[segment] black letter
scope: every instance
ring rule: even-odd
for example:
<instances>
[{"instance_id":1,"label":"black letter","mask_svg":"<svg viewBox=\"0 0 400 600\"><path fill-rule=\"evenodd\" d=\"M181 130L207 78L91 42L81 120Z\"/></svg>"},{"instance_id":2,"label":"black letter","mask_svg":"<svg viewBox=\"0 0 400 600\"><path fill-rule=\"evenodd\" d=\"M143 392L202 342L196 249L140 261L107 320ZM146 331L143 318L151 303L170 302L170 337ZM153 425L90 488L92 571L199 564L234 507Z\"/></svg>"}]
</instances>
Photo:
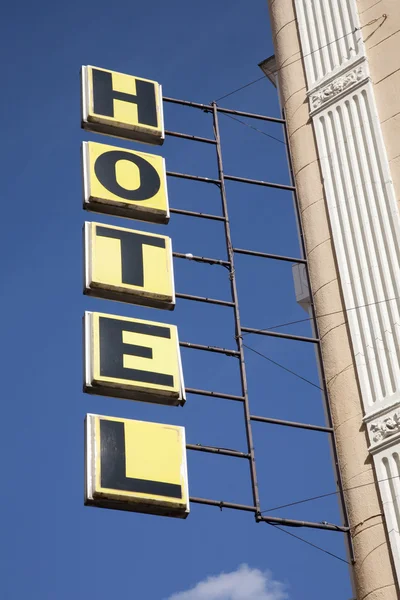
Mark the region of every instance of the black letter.
<instances>
[{"instance_id":1,"label":"black letter","mask_svg":"<svg viewBox=\"0 0 400 600\"><path fill-rule=\"evenodd\" d=\"M99 317L100 339L100 375L108 377L131 380L133 382L139 382L155 384L173 387L174 383L174 379L172 375L149 371L127 368L123 364L123 355L125 354L152 359L153 355L152 348L123 343L123 331L127 331L152 336L166 338L170 338L170 328L104 317Z\"/></svg>"},{"instance_id":2,"label":"black letter","mask_svg":"<svg viewBox=\"0 0 400 600\"><path fill-rule=\"evenodd\" d=\"M124 422L112 421L101 419L100 424L101 468L101 487L111 489L177 498L182 498L182 491L180 485L154 481L126 477L125 429Z\"/></svg>"},{"instance_id":3,"label":"black letter","mask_svg":"<svg viewBox=\"0 0 400 600\"><path fill-rule=\"evenodd\" d=\"M132 232L123 231L97 226L96 231L97 235L104 237L116 239L120 240L121 246L122 278L122 282L127 284L144 287L143 245L165 248L165 239Z\"/></svg>"},{"instance_id":4,"label":"black letter","mask_svg":"<svg viewBox=\"0 0 400 600\"><path fill-rule=\"evenodd\" d=\"M107 190L121 198L132 201L143 201L152 198L158 193L161 184L159 175L154 167L146 160L138 155L119 150L108 151L100 155L97 159L94 166L96 177ZM139 188L132 190L122 187L117 181L116 176L116 165L119 160L126 160L131 162L139 168L140 176L140 184Z\"/></svg>"},{"instance_id":5,"label":"black letter","mask_svg":"<svg viewBox=\"0 0 400 600\"><path fill-rule=\"evenodd\" d=\"M129 94L122 92L114 91L112 85L112 73L95 69L92 69L93 77L93 95L94 113L110 117L114 117L114 100L119 100L137 105L138 115L138 122L141 124L157 127L158 125L156 105L156 93L154 84L150 82L136 79L136 94Z\"/></svg>"}]
</instances>

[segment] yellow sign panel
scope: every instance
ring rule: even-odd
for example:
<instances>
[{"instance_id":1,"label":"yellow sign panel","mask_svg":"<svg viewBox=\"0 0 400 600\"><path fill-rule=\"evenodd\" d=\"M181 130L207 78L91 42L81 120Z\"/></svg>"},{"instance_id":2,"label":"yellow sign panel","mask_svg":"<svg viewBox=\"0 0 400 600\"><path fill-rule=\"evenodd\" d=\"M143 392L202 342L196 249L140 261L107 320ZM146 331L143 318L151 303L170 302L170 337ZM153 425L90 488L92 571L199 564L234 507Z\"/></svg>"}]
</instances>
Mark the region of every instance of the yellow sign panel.
<instances>
[{"instance_id":1,"label":"yellow sign panel","mask_svg":"<svg viewBox=\"0 0 400 600\"><path fill-rule=\"evenodd\" d=\"M88 414L86 418L86 466L85 503L89 505L186 518L189 512L189 501L186 456L185 431L183 427Z\"/></svg>"},{"instance_id":2,"label":"yellow sign panel","mask_svg":"<svg viewBox=\"0 0 400 600\"><path fill-rule=\"evenodd\" d=\"M172 245L169 237L95 223L85 222L85 293L102 298L144 305L163 309L173 309L175 305L175 297L172 258Z\"/></svg>"},{"instance_id":3,"label":"yellow sign panel","mask_svg":"<svg viewBox=\"0 0 400 600\"><path fill-rule=\"evenodd\" d=\"M82 66L82 127L88 130L147 143L161 145L165 139L163 119L162 90L161 85L154 81L91 66Z\"/></svg>"},{"instance_id":4,"label":"yellow sign panel","mask_svg":"<svg viewBox=\"0 0 400 600\"><path fill-rule=\"evenodd\" d=\"M169 223L169 208L167 191L165 161L162 157L155 155L92 142L83 142L84 209L92 211L157 223Z\"/></svg>"},{"instance_id":5,"label":"yellow sign panel","mask_svg":"<svg viewBox=\"0 0 400 600\"><path fill-rule=\"evenodd\" d=\"M85 312L85 379L84 390L90 393L169 405L184 405L185 395L181 362L178 334L176 326L106 314Z\"/></svg>"}]
</instances>

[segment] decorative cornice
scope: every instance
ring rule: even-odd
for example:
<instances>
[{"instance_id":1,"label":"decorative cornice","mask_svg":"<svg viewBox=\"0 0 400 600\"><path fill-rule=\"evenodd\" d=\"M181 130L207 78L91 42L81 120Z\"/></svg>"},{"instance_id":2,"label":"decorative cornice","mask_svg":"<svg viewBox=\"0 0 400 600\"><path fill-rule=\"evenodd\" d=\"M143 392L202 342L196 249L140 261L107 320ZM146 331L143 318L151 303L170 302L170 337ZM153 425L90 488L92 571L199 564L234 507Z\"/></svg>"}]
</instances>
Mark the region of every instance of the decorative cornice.
<instances>
[{"instance_id":1,"label":"decorative cornice","mask_svg":"<svg viewBox=\"0 0 400 600\"><path fill-rule=\"evenodd\" d=\"M379 418L383 418L396 409L398 409L400 415L400 402L399 393L397 392L392 398L390 402L386 402L382 405L376 410L368 410L368 407L366 413L363 418L363 422L367 424Z\"/></svg>"},{"instance_id":2,"label":"decorative cornice","mask_svg":"<svg viewBox=\"0 0 400 600\"><path fill-rule=\"evenodd\" d=\"M330 84L340 77L341 77L349 72L354 70L358 66L362 65L365 70L365 75L369 77L368 63L365 55L361 55L351 59L343 64L338 66L310 88L308 89L307 94L309 97Z\"/></svg>"},{"instance_id":3,"label":"decorative cornice","mask_svg":"<svg viewBox=\"0 0 400 600\"><path fill-rule=\"evenodd\" d=\"M341 74L323 86L312 91L309 98L310 102L310 110L311 114L314 114L329 104L335 101L349 91L363 84L368 80L369 76L364 63L362 62L351 69Z\"/></svg>"}]
</instances>

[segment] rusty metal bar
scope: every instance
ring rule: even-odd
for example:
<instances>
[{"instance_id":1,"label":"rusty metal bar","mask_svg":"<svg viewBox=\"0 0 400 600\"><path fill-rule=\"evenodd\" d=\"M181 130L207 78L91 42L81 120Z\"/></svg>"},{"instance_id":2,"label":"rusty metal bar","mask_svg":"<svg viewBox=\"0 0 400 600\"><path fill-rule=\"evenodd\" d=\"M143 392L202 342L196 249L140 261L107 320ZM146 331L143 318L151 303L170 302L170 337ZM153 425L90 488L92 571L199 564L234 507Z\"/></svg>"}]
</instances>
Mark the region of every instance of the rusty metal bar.
<instances>
[{"instance_id":1,"label":"rusty metal bar","mask_svg":"<svg viewBox=\"0 0 400 600\"><path fill-rule=\"evenodd\" d=\"M283 255L279 255L261 252L243 249L237 248L233 248L234 253L258 257L272 259L290 262L295 263L305 264L307 262L306 259L300 258L296 258L288 256Z\"/></svg>"},{"instance_id":2,"label":"rusty metal bar","mask_svg":"<svg viewBox=\"0 0 400 600\"><path fill-rule=\"evenodd\" d=\"M189 134L181 133L179 132L165 131L165 135L173 137L175 137L192 140L192 141L196 141L215 145L216 144L215 140L208 138L201 137Z\"/></svg>"},{"instance_id":3,"label":"rusty metal bar","mask_svg":"<svg viewBox=\"0 0 400 600\"><path fill-rule=\"evenodd\" d=\"M261 115L254 113L250 113L221 107L217 106L217 110L218 112L251 118L259 120L268 121L281 124L285 124L285 119L272 117ZM206 112L212 112L212 105L205 104L188 101L166 97L163 97L163 101L167 102L200 109Z\"/></svg>"},{"instance_id":4,"label":"rusty metal bar","mask_svg":"<svg viewBox=\"0 0 400 600\"><path fill-rule=\"evenodd\" d=\"M284 526L297 527L302 527L318 529L344 533L349 531L348 527L345 527L333 524L322 522L313 522L275 517L265 515L261 515L256 520ZM218 507L222 510L224 508L252 512L257 514L257 508L253 506L234 503L222 501L218 501L204 498L194 497L190 497L190 502L195 503Z\"/></svg>"},{"instance_id":5,"label":"rusty metal bar","mask_svg":"<svg viewBox=\"0 0 400 600\"><path fill-rule=\"evenodd\" d=\"M191 211L180 209L170 208L170 213L177 214L207 219L219 221L225 221L224 217L216 215L210 214Z\"/></svg>"},{"instance_id":6,"label":"rusty metal bar","mask_svg":"<svg viewBox=\"0 0 400 600\"><path fill-rule=\"evenodd\" d=\"M222 455L240 458L250 459L250 454L233 450L222 448L208 446L204 446L200 444L192 445L194 444L187 444L186 447L187 449L197 451Z\"/></svg>"},{"instance_id":7,"label":"rusty metal bar","mask_svg":"<svg viewBox=\"0 0 400 600\"><path fill-rule=\"evenodd\" d=\"M239 504L222 501L217 501L203 498L195 497L190 497L190 502L195 503L213 506L219 507L221 510L224 508L239 510L256 513L256 508L253 506Z\"/></svg>"},{"instance_id":8,"label":"rusty metal bar","mask_svg":"<svg viewBox=\"0 0 400 600\"><path fill-rule=\"evenodd\" d=\"M177 99L167 97L163 97L163 101L166 102L173 103L185 106L187 106L200 109L205 110L208 112L212 112L212 108L210 105L204 104L188 101Z\"/></svg>"},{"instance_id":9,"label":"rusty metal bar","mask_svg":"<svg viewBox=\"0 0 400 600\"><path fill-rule=\"evenodd\" d=\"M225 179L228 180L244 183L275 188L276 189L280 189L290 191L295 191L295 187L290 185L280 184L275 183L271 182L267 182L260 180L256 180L240 177L228 175L224 175Z\"/></svg>"},{"instance_id":10,"label":"rusty metal bar","mask_svg":"<svg viewBox=\"0 0 400 600\"><path fill-rule=\"evenodd\" d=\"M230 267L230 262L223 260L204 257L193 255L189 253L185 254L181 253L173 252L173 257L183 259L192 260L196 262L201 262L212 265L220 265L226 267Z\"/></svg>"},{"instance_id":11,"label":"rusty metal bar","mask_svg":"<svg viewBox=\"0 0 400 600\"><path fill-rule=\"evenodd\" d=\"M235 115L237 116L241 116L249 118L254 119L271 122L281 124L286 124L284 119L266 116L253 113L246 113L248 112L234 110L221 107L217 107L218 112Z\"/></svg>"},{"instance_id":12,"label":"rusty metal bar","mask_svg":"<svg viewBox=\"0 0 400 600\"><path fill-rule=\"evenodd\" d=\"M244 397L242 396L235 395L204 390L193 388L185 388L186 393L188 394L203 395L201 396L214 397L230 400L242 402L244 401Z\"/></svg>"},{"instance_id":13,"label":"rusty metal bar","mask_svg":"<svg viewBox=\"0 0 400 600\"><path fill-rule=\"evenodd\" d=\"M319 344L320 340L318 338L314 338L310 337L283 333L262 329L258 329L246 327L242 327L241 331L246 333L262 335L287 339L295 340L310 343Z\"/></svg>"},{"instance_id":14,"label":"rusty metal bar","mask_svg":"<svg viewBox=\"0 0 400 600\"><path fill-rule=\"evenodd\" d=\"M329 427L309 424L272 418L260 416L251 415L250 417L252 421L256 421L260 422L273 424L280 425L297 428L319 431L329 433L333 433L333 428Z\"/></svg>"},{"instance_id":15,"label":"rusty metal bar","mask_svg":"<svg viewBox=\"0 0 400 600\"><path fill-rule=\"evenodd\" d=\"M338 532L342 533L346 533L349 531L349 527L344 527L340 525L337 525L324 522L314 522L289 519L262 515L258 520L272 524L294 527L302 527L325 530Z\"/></svg>"},{"instance_id":16,"label":"rusty metal bar","mask_svg":"<svg viewBox=\"0 0 400 600\"><path fill-rule=\"evenodd\" d=\"M229 356L238 356L241 354L237 351L223 348L215 346L210 346L185 342L181 342L178 344L182 347L199 350L212 352L216 353L220 353Z\"/></svg>"},{"instance_id":17,"label":"rusty metal bar","mask_svg":"<svg viewBox=\"0 0 400 600\"><path fill-rule=\"evenodd\" d=\"M191 180L208 183L212 183L217 185L221 184L219 179L215 179L199 176L169 171L166 172L167 176L186 179Z\"/></svg>"},{"instance_id":18,"label":"rusty metal bar","mask_svg":"<svg viewBox=\"0 0 400 600\"><path fill-rule=\"evenodd\" d=\"M260 512L260 503L256 469L254 448L251 424L246 371L244 350L241 332L241 327L238 296L236 282L233 247L232 243L225 184L220 137L217 106L215 102L212 103L213 113L214 137L215 135L219 178L221 182L220 189L222 209L222 213L225 218L225 232L227 253L230 264L230 273L231 295L234 303L235 335L238 350L240 354L240 372L243 400L244 415L248 452L250 455L250 474L251 478L253 502L256 509L256 517Z\"/></svg>"},{"instance_id":19,"label":"rusty metal bar","mask_svg":"<svg viewBox=\"0 0 400 600\"><path fill-rule=\"evenodd\" d=\"M178 293L175 294L176 298L177 298L196 301L201 302L224 306L233 307L234 303L233 302L210 298L186 294Z\"/></svg>"}]
</instances>

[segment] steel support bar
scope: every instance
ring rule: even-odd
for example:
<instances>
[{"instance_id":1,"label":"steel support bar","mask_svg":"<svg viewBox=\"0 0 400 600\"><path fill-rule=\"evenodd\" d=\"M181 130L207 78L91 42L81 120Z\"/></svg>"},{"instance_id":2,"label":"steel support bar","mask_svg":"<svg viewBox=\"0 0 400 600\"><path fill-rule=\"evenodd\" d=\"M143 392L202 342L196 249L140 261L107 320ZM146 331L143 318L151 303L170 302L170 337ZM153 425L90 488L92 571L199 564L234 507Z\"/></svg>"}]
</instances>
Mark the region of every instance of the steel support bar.
<instances>
[{"instance_id":1,"label":"steel support bar","mask_svg":"<svg viewBox=\"0 0 400 600\"><path fill-rule=\"evenodd\" d=\"M189 134L181 133L179 132L165 131L165 135L173 137L175 137L192 140L192 141L196 141L215 145L216 144L215 140L208 138L201 137Z\"/></svg>"},{"instance_id":2,"label":"steel support bar","mask_svg":"<svg viewBox=\"0 0 400 600\"><path fill-rule=\"evenodd\" d=\"M188 260L192 260L196 262L201 262L212 265L214 264L217 265L221 265L227 267L231 266L229 261L204 257L193 255L188 253L186 254L181 253L173 252L173 256L176 258L186 259Z\"/></svg>"},{"instance_id":3,"label":"steel support bar","mask_svg":"<svg viewBox=\"0 0 400 600\"><path fill-rule=\"evenodd\" d=\"M204 446L199 444L194 445L192 444L187 444L186 447L187 449L197 451L222 455L240 458L250 459L250 454L241 452L228 449L208 446Z\"/></svg>"},{"instance_id":4,"label":"steel support bar","mask_svg":"<svg viewBox=\"0 0 400 600\"><path fill-rule=\"evenodd\" d=\"M283 124L285 124L285 119L278 118L261 115L254 113L243 112L217 106L217 111L223 113L232 114L260 120L273 122ZM162 101L200 109L207 112L212 112L212 105L204 104L188 101L166 97L164 96Z\"/></svg>"},{"instance_id":5,"label":"steel support bar","mask_svg":"<svg viewBox=\"0 0 400 600\"><path fill-rule=\"evenodd\" d=\"M258 120L266 121L281 124L285 124L285 120L280 118L271 117L257 114L234 110L221 107L217 107L218 112L228 114L250 118Z\"/></svg>"},{"instance_id":6,"label":"steel support bar","mask_svg":"<svg viewBox=\"0 0 400 600\"><path fill-rule=\"evenodd\" d=\"M333 524L318 522L313 522L290 519L261 515L256 517L257 521L270 523L283 526L296 527L304 527L325 530L340 532L348 532L348 528ZM245 505L196 497L190 497L190 502L195 503L218 507L221 509L225 508L250 512L257 513L256 507L254 506Z\"/></svg>"},{"instance_id":7,"label":"steel support bar","mask_svg":"<svg viewBox=\"0 0 400 600\"><path fill-rule=\"evenodd\" d=\"M193 388L185 388L186 393L188 394L203 395L201 396L214 397L230 400L242 402L244 401L244 397L242 396L235 395L204 390Z\"/></svg>"},{"instance_id":8,"label":"steel support bar","mask_svg":"<svg viewBox=\"0 0 400 600\"><path fill-rule=\"evenodd\" d=\"M268 330L258 329L246 327L242 327L242 332L251 334L255 334L269 336L306 342L317 344L321 341L317 338L314 338L303 336L281 333Z\"/></svg>"},{"instance_id":9,"label":"steel support bar","mask_svg":"<svg viewBox=\"0 0 400 600\"><path fill-rule=\"evenodd\" d=\"M234 350L222 348L220 347L203 345L186 342L181 342L178 344L182 347L199 350L223 354L229 356L239 356L240 354L239 352Z\"/></svg>"},{"instance_id":10,"label":"steel support bar","mask_svg":"<svg viewBox=\"0 0 400 600\"><path fill-rule=\"evenodd\" d=\"M215 102L212 103L213 113L213 123L217 157L219 178L221 182L219 187L221 196L222 213L225 218L225 232L227 253L230 264L230 283L232 300L234 303L235 333L236 342L240 357L240 374L243 399L244 418L247 443L247 449L250 456L250 475L251 479L253 503L256 508L256 517L260 512L260 503L256 469L254 448L251 423L246 370L244 348L241 333L241 325L239 307L239 302L236 283L233 246L231 238L231 234L226 193L219 128L217 106Z\"/></svg>"},{"instance_id":11,"label":"steel support bar","mask_svg":"<svg viewBox=\"0 0 400 600\"><path fill-rule=\"evenodd\" d=\"M349 530L349 528L338 525L322 522L313 522L290 519L268 516L263 515L257 520L264 522L283 526L296 527L303 527L317 529L340 532L341 533L347 533Z\"/></svg>"},{"instance_id":12,"label":"steel support bar","mask_svg":"<svg viewBox=\"0 0 400 600\"><path fill-rule=\"evenodd\" d=\"M207 112L212 112L212 108L210 105L204 104L188 101L177 99L167 97L163 97L163 101L166 102L173 103L185 106L187 106L204 110L207 110Z\"/></svg>"},{"instance_id":13,"label":"steel support bar","mask_svg":"<svg viewBox=\"0 0 400 600\"><path fill-rule=\"evenodd\" d=\"M199 176L192 175L190 174L186 174L175 172L168 171L166 172L167 176L186 179L191 180L208 183L212 183L217 185L221 184L219 179L215 179Z\"/></svg>"},{"instance_id":14,"label":"steel support bar","mask_svg":"<svg viewBox=\"0 0 400 600\"><path fill-rule=\"evenodd\" d=\"M174 214L181 214L183 215L195 217L207 219L219 221L225 221L224 217L216 215L210 214L191 211L180 209L170 208L170 212Z\"/></svg>"},{"instance_id":15,"label":"steel support bar","mask_svg":"<svg viewBox=\"0 0 400 600\"><path fill-rule=\"evenodd\" d=\"M329 433L333 433L333 428L324 426L314 425L284 420L266 417L251 415L251 420L260 422L273 424L280 425L297 428L319 431Z\"/></svg>"},{"instance_id":16,"label":"steel support bar","mask_svg":"<svg viewBox=\"0 0 400 600\"><path fill-rule=\"evenodd\" d=\"M296 258L288 256L272 254L249 250L237 248L233 248L234 253L258 257L272 259L290 262L291 263L295 263L306 264L307 260L300 258Z\"/></svg>"},{"instance_id":17,"label":"steel support bar","mask_svg":"<svg viewBox=\"0 0 400 600\"><path fill-rule=\"evenodd\" d=\"M296 187L292 186L283 184L279 184L271 182L267 182L260 180L256 180L245 178L228 175L224 175L225 179L228 180L244 183L275 188L294 192Z\"/></svg>"},{"instance_id":18,"label":"steel support bar","mask_svg":"<svg viewBox=\"0 0 400 600\"><path fill-rule=\"evenodd\" d=\"M195 497L190 497L190 502L193 503L203 504L213 506L219 507L220 509L227 508L237 510L239 510L256 513L256 508L253 506L239 504L222 501L217 501L203 498Z\"/></svg>"},{"instance_id":19,"label":"steel support bar","mask_svg":"<svg viewBox=\"0 0 400 600\"><path fill-rule=\"evenodd\" d=\"M224 306L233 307L234 303L233 302L216 299L186 294L178 293L176 293L176 298L184 299L189 300L207 303Z\"/></svg>"}]
</instances>

